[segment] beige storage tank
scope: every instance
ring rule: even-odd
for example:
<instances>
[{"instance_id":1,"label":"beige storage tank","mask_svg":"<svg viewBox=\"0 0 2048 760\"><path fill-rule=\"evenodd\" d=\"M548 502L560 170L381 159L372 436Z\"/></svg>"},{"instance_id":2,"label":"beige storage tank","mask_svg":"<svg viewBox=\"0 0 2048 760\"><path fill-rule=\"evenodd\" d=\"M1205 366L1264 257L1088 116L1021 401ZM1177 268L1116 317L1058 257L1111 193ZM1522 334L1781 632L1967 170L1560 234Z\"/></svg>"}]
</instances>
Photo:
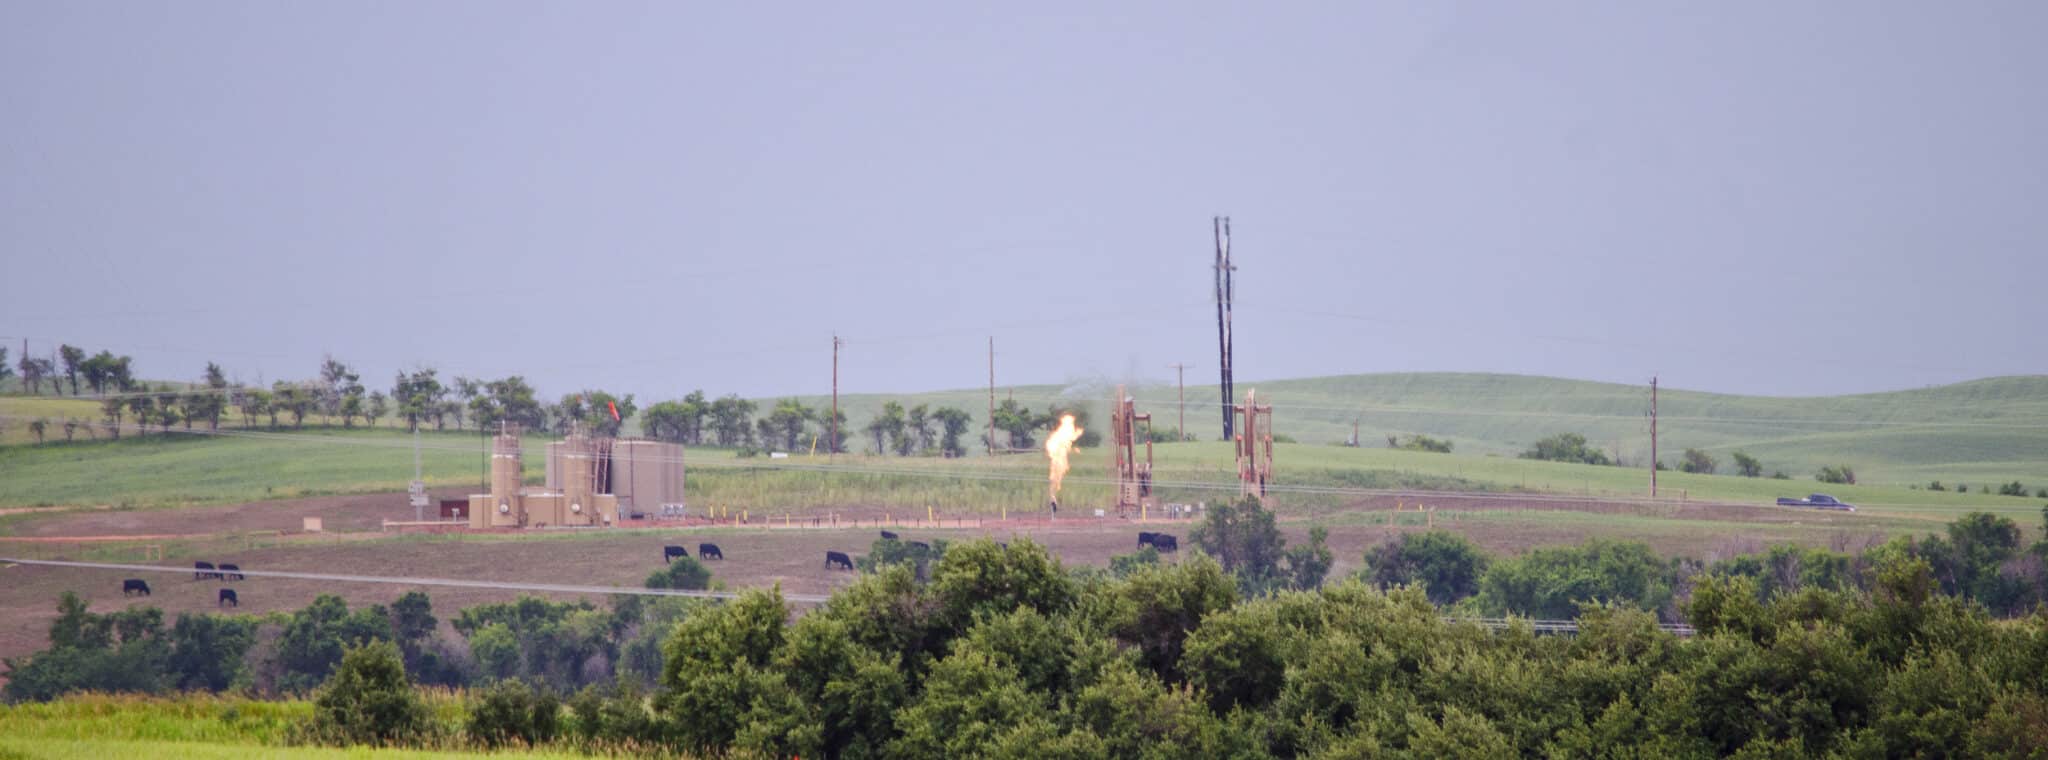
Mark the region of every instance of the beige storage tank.
<instances>
[{"instance_id":1,"label":"beige storage tank","mask_svg":"<svg viewBox=\"0 0 2048 760\"><path fill-rule=\"evenodd\" d=\"M608 471L610 478L610 493L617 498L619 512L628 515L657 513L664 504L682 505L684 497L684 450L679 444L643 439L620 439L613 443Z\"/></svg>"}]
</instances>

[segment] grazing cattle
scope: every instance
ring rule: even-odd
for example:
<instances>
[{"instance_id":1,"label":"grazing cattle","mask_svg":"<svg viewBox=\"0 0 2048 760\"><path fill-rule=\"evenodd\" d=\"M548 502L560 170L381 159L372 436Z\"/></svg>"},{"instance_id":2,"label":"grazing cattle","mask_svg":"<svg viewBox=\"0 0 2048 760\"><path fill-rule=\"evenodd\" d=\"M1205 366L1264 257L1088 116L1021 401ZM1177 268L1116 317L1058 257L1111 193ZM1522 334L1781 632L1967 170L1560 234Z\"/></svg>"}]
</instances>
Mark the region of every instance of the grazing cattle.
<instances>
[{"instance_id":1,"label":"grazing cattle","mask_svg":"<svg viewBox=\"0 0 2048 760\"><path fill-rule=\"evenodd\" d=\"M699 557L706 560L713 560L711 559L723 560L722 550L716 544L708 543L700 543L699 548Z\"/></svg>"},{"instance_id":2,"label":"grazing cattle","mask_svg":"<svg viewBox=\"0 0 2048 760\"><path fill-rule=\"evenodd\" d=\"M669 545L664 547L663 554L665 564L672 562L673 559L679 557L689 557L686 550L683 546Z\"/></svg>"},{"instance_id":3,"label":"grazing cattle","mask_svg":"<svg viewBox=\"0 0 2048 760\"><path fill-rule=\"evenodd\" d=\"M899 540L899 535L890 531L884 530L880 532L880 538L887 540Z\"/></svg>"},{"instance_id":4,"label":"grazing cattle","mask_svg":"<svg viewBox=\"0 0 2048 760\"><path fill-rule=\"evenodd\" d=\"M144 596L148 596L152 593L146 582L140 579L124 579L122 592L124 596L137 595Z\"/></svg>"},{"instance_id":5,"label":"grazing cattle","mask_svg":"<svg viewBox=\"0 0 2048 760\"><path fill-rule=\"evenodd\" d=\"M205 580L218 577L215 566L208 562L200 561L194 563L195 572L194 575L194 580Z\"/></svg>"},{"instance_id":6,"label":"grazing cattle","mask_svg":"<svg viewBox=\"0 0 2048 760\"><path fill-rule=\"evenodd\" d=\"M854 569L854 563L850 556L842 552L836 551L826 551L825 565L828 570L836 566L850 571Z\"/></svg>"},{"instance_id":7,"label":"grazing cattle","mask_svg":"<svg viewBox=\"0 0 2048 760\"><path fill-rule=\"evenodd\" d=\"M233 589L223 588L219 590L218 601L218 606L231 606L238 607L239 605L237 594Z\"/></svg>"},{"instance_id":8,"label":"grazing cattle","mask_svg":"<svg viewBox=\"0 0 2048 760\"><path fill-rule=\"evenodd\" d=\"M223 563L217 566L224 580L229 581L245 580L245 576L241 573L238 564Z\"/></svg>"},{"instance_id":9,"label":"grazing cattle","mask_svg":"<svg viewBox=\"0 0 2048 760\"><path fill-rule=\"evenodd\" d=\"M1138 544L1141 548L1145 546L1152 546L1156 551L1165 552L1172 552L1177 551L1177 537L1164 533L1140 532L1138 540Z\"/></svg>"}]
</instances>

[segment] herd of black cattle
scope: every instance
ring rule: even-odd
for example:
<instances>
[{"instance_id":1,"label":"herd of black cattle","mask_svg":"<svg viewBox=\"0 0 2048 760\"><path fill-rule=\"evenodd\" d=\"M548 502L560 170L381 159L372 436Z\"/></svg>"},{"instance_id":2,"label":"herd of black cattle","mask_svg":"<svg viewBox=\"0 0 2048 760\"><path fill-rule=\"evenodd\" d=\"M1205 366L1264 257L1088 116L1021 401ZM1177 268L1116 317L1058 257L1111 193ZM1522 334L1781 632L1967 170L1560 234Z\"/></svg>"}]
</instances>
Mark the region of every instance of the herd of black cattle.
<instances>
[{"instance_id":1,"label":"herd of black cattle","mask_svg":"<svg viewBox=\"0 0 2048 760\"><path fill-rule=\"evenodd\" d=\"M247 579L237 564L222 563L217 566L212 563L201 561L194 563L194 581L215 580L227 582ZM122 592L124 596L151 596L151 589L143 579L130 578L123 581ZM217 605L239 607L239 600L235 590L223 588L218 591Z\"/></svg>"},{"instance_id":2,"label":"herd of black cattle","mask_svg":"<svg viewBox=\"0 0 2048 760\"><path fill-rule=\"evenodd\" d=\"M194 563L194 581L215 580L228 582L246 579L238 565L229 563L216 564L200 561ZM1152 532L1138 532L1137 544L1140 549L1149 546L1160 552L1177 552L1177 537L1171 534ZM855 562L852 556L842 551L826 551L825 569L855 570ZM143 579L124 578L122 592L124 596L149 596L152 590ZM724 560L724 555L720 547L713 543L699 543L697 557L704 560ZM683 545L668 545L663 547L663 559L665 564L672 562L675 558L691 556ZM221 587L218 593L218 606L240 606L236 590ZM880 531L880 537L886 540L900 540L900 535L890 531ZM911 541L910 545L928 552L931 548L925 542Z\"/></svg>"},{"instance_id":3,"label":"herd of black cattle","mask_svg":"<svg viewBox=\"0 0 2048 760\"><path fill-rule=\"evenodd\" d=\"M1172 534L1140 531L1137 538L1137 547L1141 549L1149 546L1160 552L1177 552L1178 538ZM851 554L829 549L825 554L824 566L827 570L838 569L850 571L855 570L855 561ZM706 560L724 560L723 552L716 544L700 543L698 547L698 558ZM668 545L663 548L663 557L665 565L679 557L689 557L688 551L681 545ZM885 530L880 532L880 537L885 540L896 541L902 539L897 533ZM928 553L931 548L926 542L910 541L908 545Z\"/></svg>"}]
</instances>

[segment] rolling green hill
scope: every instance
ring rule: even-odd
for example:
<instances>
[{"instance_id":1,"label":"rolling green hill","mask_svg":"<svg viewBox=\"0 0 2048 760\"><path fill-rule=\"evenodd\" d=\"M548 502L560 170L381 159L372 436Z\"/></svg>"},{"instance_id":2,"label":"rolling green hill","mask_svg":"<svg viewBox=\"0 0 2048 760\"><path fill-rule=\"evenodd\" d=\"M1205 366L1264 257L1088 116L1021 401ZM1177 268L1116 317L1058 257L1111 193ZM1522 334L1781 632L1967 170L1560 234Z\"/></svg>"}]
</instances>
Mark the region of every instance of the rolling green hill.
<instances>
[{"instance_id":1,"label":"rolling green hill","mask_svg":"<svg viewBox=\"0 0 2048 760\"><path fill-rule=\"evenodd\" d=\"M1643 493L1647 447L1646 388L1504 374L1398 374L1243 383L1274 404L1277 431L1300 442L1279 451L1282 482L1323 487L1547 491L1621 496ZM1705 448L1723 461L1722 475L1664 474L1664 487L1704 500L1760 501L1817 490L1811 474L1822 464L1854 465L1862 486L1821 488L1855 502L1916 511L1987 508L2020 516L2040 509L2040 498L2016 499L1981 493L1986 484L2020 480L2031 490L2048 486L2048 377L2015 377L1903 392L1820 398L1763 398L1671 390L1660 393L1662 450L1669 463L1687 446ZM11 428L0 449L0 507L90 504L148 506L245 501L313 494L401 491L413 473L410 437L393 429L227 430L224 436L182 435L29 445L18 435L28 415L86 415L97 405L84 401L0 397L0 414ZM735 460L733 451L692 447L692 496L739 507L800 508L829 504L922 504L937 500L995 510L1042 504L1042 458L1029 456L957 460L850 457L838 461L853 468L933 471L910 475L764 471L813 460ZM1173 492L1166 482L1230 484L1233 466L1229 447L1212 441L1219 426L1210 403L1189 408L1190 426L1211 442L1159 448L1159 480L1167 498L1211 499L1207 491ZM480 440L475 431L426 435L425 476L429 483L454 487L480 480ZM1601 467L1521 460L1513 456L1538 438L1563 431L1579 432L1638 467ZM987 391L957 390L916 394L843 396L856 452L866 447L858 432L885 400L961 407L974 414L978 437ZM1107 390L1022 386L1002 392L1041 411L1057 398L1082 403L1098 428L1106 419ZM1076 498L1107 498L1105 457L1100 448L1076 456ZM1412 433L1452 439L1457 449L1450 455L1388 450L1385 435ZM1733 477L1728 452L1743 448L1794 481ZM1145 387L1131 393L1167 429L1176 415L1171 388ZM1974 486L1968 495L1907 490L1935 479ZM1358 419L1363 449L1332 446L1350 435L1352 419ZM1213 399L1214 387L1189 387L1189 398ZM546 437L535 435L527 445L535 452ZM822 407L830 400L809 396L804 402Z\"/></svg>"},{"instance_id":2,"label":"rolling green hill","mask_svg":"<svg viewBox=\"0 0 2048 760\"><path fill-rule=\"evenodd\" d=\"M1994 378L1923 389L1847 396L1790 398L1730 395L1666 388L1659 391L1659 455L1674 466L1686 447L1704 448L1731 471L1730 451L1743 450L1761 459L1767 473L1780 469L1795 478L1808 478L1823 464L1851 464L1863 481L1901 484L1959 480L1974 485L2015 480L2048 484L2048 375ZM1518 375L1446 373L1400 373L1237 383L1275 406L1275 431L1305 444L1335 444L1350 438L1354 419L1365 447L1384 446L1386 435L1424 434L1453 441L1456 454L1513 456L1547 435L1572 431L1631 464L1648 461L1650 393L1648 387ZM887 400L957 406L983 419L989 398L985 389L895 395L843 394L840 401L857 429ZM998 395L1041 410L1055 401L1081 404L1100 425L1113 389L1103 386L999 386ZM1187 386L1189 430L1212 441L1220 432L1216 385ZM1162 429L1173 428L1178 411L1172 386L1147 386L1129 391ZM823 407L828 397L806 396L804 403Z\"/></svg>"}]
</instances>

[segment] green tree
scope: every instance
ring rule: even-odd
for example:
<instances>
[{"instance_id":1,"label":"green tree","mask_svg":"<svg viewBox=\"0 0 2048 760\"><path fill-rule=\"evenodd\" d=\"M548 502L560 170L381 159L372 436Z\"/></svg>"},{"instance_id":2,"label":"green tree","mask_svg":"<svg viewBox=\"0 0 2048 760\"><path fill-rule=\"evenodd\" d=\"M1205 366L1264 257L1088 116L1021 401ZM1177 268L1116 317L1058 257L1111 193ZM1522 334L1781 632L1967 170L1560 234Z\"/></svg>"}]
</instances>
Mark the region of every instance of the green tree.
<instances>
[{"instance_id":1,"label":"green tree","mask_svg":"<svg viewBox=\"0 0 2048 760\"><path fill-rule=\"evenodd\" d=\"M517 636L505 622L492 622L478 629L468 637L470 650L484 676L494 680L513 678L523 670L522 657Z\"/></svg>"},{"instance_id":2,"label":"green tree","mask_svg":"<svg viewBox=\"0 0 2048 760\"><path fill-rule=\"evenodd\" d=\"M86 355L83 349L66 344L60 346L59 351L65 374L70 383L72 395L79 395L79 389L78 380L80 369L86 360ZM0 356L0 361L4 361L4 356Z\"/></svg>"},{"instance_id":3,"label":"green tree","mask_svg":"<svg viewBox=\"0 0 2048 760\"><path fill-rule=\"evenodd\" d=\"M284 674L280 679L280 687L287 692L306 691L327 678L349 647L372 641L391 642L395 637L389 617L383 609L374 605L352 613L340 597L322 594L306 607L294 612L286 622L277 643L276 659Z\"/></svg>"},{"instance_id":4,"label":"green tree","mask_svg":"<svg viewBox=\"0 0 2048 760\"><path fill-rule=\"evenodd\" d=\"M935 620L961 630L978 614L1006 612L1025 606L1047 615L1064 612L1075 602L1077 591L1073 581L1061 566L1058 558L1040 544L1021 538L1003 546L988 538L950 545L933 570L929 593L938 606Z\"/></svg>"},{"instance_id":5,"label":"green tree","mask_svg":"<svg viewBox=\"0 0 2048 760\"><path fill-rule=\"evenodd\" d=\"M369 395L365 406L362 412L366 426L375 427L378 420L388 415L390 410L388 399L382 391L372 391Z\"/></svg>"},{"instance_id":6,"label":"green tree","mask_svg":"<svg viewBox=\"0 0 2048 760\"><path fill-rule=\"evenodd\" d=\"M1582 434L1566 432L1557 434L1539 441L1530 449L1520 454L1520 458L1602 465L1606 465L1611 463L1606 453L1596 448L1590 448Z\"/></svg>"},{"instance_id":7,"label":"green tree","mask_svg":"<svg viewBox=\"0 0 2048 760\"><path fill-rule=\"evenodd\" d=\"M466 727L469 737L487 748L495 748L515 744L531 747L552 741L560 731L559 716L561 703L551 692L536 689L515 678L500 681L485 689L471 710Z\"/></svg>"},{"instance_id":8,"label":"green tree","mask_svg":"<svg viewBox=\"0 0 2048 760\"><path fill-rule=\"evenodd\" d=\"M755 402L743 399L732 393L711 403L709 413L718 445L732 447L748 444L752 432L750 428L751 419L757 407Z\"/></svg>"},{"instance_id":9,"label":"green tree","mask_svg":"<svg viewBox=\"0 0 2048 760\"><path fill-rule=\"evenodd\" d=\"M398 416L406 421L408 431L418 430L421 423L434 417L446 390L437 378L437 370L430 368L422 368L409 373L403 372L397 374L391 394Z\"/></svg>"},{"instance_id":10,"label":"green tree","mask_svg":"<svg viewBox=\"0 0 2048 760\"><path fill-rule=\"evenodd\" d=\"M1406 534L1370 549L1365 553L1362 579L1381 589L1404 585L1420 585L1433 604L1447 606L1478 593L1480 580L1485 575L1490 559L1463 536L1445 531L1434 530L1418 534Z\"/></svg>"},{"instance_id":11,"label":"green tree","mask_svg":"<svg viewBox=\"0 0 2048 760\"><path fill-rule=\"evenodd\" d=\"M641 413L641 422L643 434L649 437L665 441L683 443L688 442L688 413L681 402L671 400L653 403Z\"/></svg>"},{"instance_id":12,"label":"green tree","mask_svg":"<svg viewBox=\"0 0 2048 760\"><path fill-rule=\"evenodd\" d=\"M663 568L654 571L645 579L645 587L652 589L702 590L709 588L712 575L710 571L694 558L686 556L675 559Z\"/></svg>"},{"instance_id":13,"label":"green tree","mask_svg":"<svg viewBox=\"0 0 2048 760\"><path fill-rule=\"evenodd\" d=\"M1254 497L1246 497L1234 503L1220 503L1207 509L1203 521L1191 531L1190 540L1203 551L1216 559L1223 569L1234 576L1242 593L1254 595L1273 590L1282 584L1282 561L1285 556L1285 542L1276 525L1274 515Z\"/></svg>"},{"instance_id":14,"label":"green tree","mask_svg":"<svg viewBox=\"0 0 2048 760\"><path fill-rule=\"evenodd\" d=\"M931 414L940 426L941 450L943 456L951 458L963 456L965 452L961 445L960 438L967 430L971 423L971 416L965 411L951 407L940 407Z\"/></svg>"},{"instance_id":15,"label":"green tree","mask_svg":"<svg viewBox=\"0 0 2048 760\"><path fill-rule=\"evenodd\" d=\"M176 689L221 692L232 686L243 673L245 655L255 642L256 623L254 619L202 614L180 614L170 632L170 649L166 669Z\"/></svg>"},{"instance_id":16,"label":"green tree","mask_svg":"<svg viewBox=\"0 0 2048 760\"><path fill-rule=\"evenodd\" d=\"M1816 480L1823 483L1838 484L1856 484L1856 478L1853 468L1848 465L1828 465L1821 468L1816 474Z\"/></svg>"},{"instance_id":17,"label":"green tree","mask_svg":"<svg viewBox=\"0 0 2048 760\"><path fill-rule=\"evenodd\" d=\"M1517 558L1495 562L1482 578L1477 600L1481 609L1493 615L1513 614L1545 619L1568 619L1577 616L1580 603L1607 603L1626 604L1649 610L1661 609L1673 594L1666 566L1642 543L1592 539L1576 547L1543 547Z\"/></svg>"},{"instance_id":18,"label":"green tree","mask_svg":"<svg viewBox=\"0 0 2048 760\"><path fill-rule=\"evenodd\" d=\"M1442 453L1450 453L1454 447L1450 441L1432 438L1426 435L1417 434L1409 436L1404 442L1394 435L1387 435L1389 447L1403 450Z\"/></svg>"},{"instance_id":19,"label":"green tree","mask_svg":"<svg viewBox=\"0 0 2048 760\"><path fill-rule=\"evenodd\" d=\"M1705 451L1694 448L1689 448L1684 451L1681 466L1681 470L1688 473L1709 474L1714 474L1718 466L1716 459Z\"/></svg>"},{"instance_id":20,"label":"green tree","mask_svg":"<svg viewBox=\"0 0 2048 760\"><path fill-rule=\"evenodd\" d=\"M902 453L900 444L905 440L905 408L897 401L886 401L879 412L864 429L872 439L874 453L886 455L895 449Z\"/></svg>"},{"instance_id":21,"label":"green tree","mask_svg":"<svg viewBox=\"0 0 2048 760\"><path fill-rule=\"evenodd\" d=\"M936 433L932 426L935 419L931 414L929 404L918 404L908 408L905 414L904 432L897 446L899 455L906 456L931 449L936 441Z\"/></svg>"},{"instance_id":22,"label":"green tree","mask_svg":"<svg viewBox=\"0 0 2048 760\"><path fill-rule=\"evenodd\" d=\"M681 620L662 648L665 659L662 682L668 691L657 701L670 722L668 727L684 749L702 753L721 751L734 744L757 697L785 687L780 678L766 669L777 651L783 645L789 612L778 591L752 590L731 603L706 609Z\"/></svg>"},{"instance_id":23,"label":"green tree","mask_svg":"<svg viewBox=\"0 0 2048 760\"><path fill-rule=\"evenodd\" d=\"M1008 449L1032 449L1035 445L1033 431L1044 424L1044 418L1033 414L1027 406L1019 405L1012 399L1005 399L995 408L992 422L994 429L1005 433Z\"/></svg>"},{"instance_id":24,"label":"green tree","mask_svg":"<svg viewBox=\"0 0 2048 760\"><path fill-rule=\"evenodd\" d=\"M1737 468L1738 473L1744 477L1756 478L1761 476L1762 468L1760 461L1743 451L1737 450L1731 453L1731 457Z\"/></svg>"},{"instance_id":25,"label":"green tree","mask_svg":"<svg viewBox=\"0 0 2048 760\"><path fill-rule=\"evenodd\" d=\"M774 440L785 451L794 452L799 450L806 425L816 418L816 411L794 398L787 398L777 402L773 410L767 417L768 422L775 435Z\"/></svg>"},{"instance_id":26,"label":"green tree","mask_svg":"<svg viewBox=\"0 0 2048 760\"><path fill-rule=\"evenodd\" d=\"M376 641L348 647L338 666L316 696L308 733L316 740L337 745L396 745L418 740L430 731L429 712L409 682L399 649L389 641Z\"/></svg>"}]
</instances>

